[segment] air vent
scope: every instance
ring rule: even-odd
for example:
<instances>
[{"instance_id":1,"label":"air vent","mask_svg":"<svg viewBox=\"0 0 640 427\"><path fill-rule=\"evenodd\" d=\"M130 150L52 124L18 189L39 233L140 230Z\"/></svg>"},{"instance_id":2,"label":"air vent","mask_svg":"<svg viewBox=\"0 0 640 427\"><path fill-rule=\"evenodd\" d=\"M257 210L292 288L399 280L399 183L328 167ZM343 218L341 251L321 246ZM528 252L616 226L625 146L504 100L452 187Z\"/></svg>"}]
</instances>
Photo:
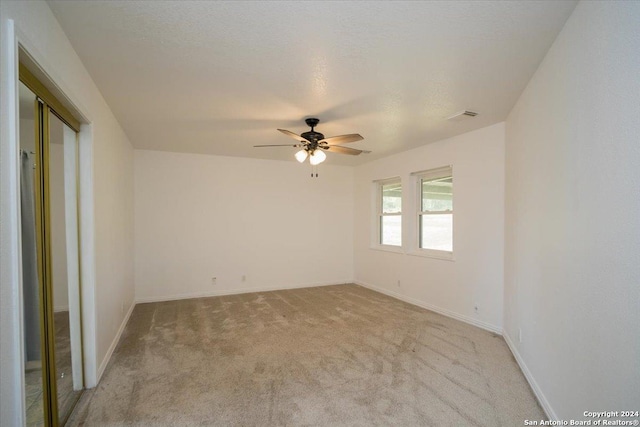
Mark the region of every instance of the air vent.
<instances>
[{"instance_id":1,"label":"air vent","mask_svg":"<svg viewBox=\"0 0 640 427\"><path fill-rule=\"evenodd\" d=\"M446 120L456 121L460 121L465 119L468 118L477 116L479 114L476 112L467 110L463 110L454 114L449 117L446 118Z\"/></svg>"}]
</instances>

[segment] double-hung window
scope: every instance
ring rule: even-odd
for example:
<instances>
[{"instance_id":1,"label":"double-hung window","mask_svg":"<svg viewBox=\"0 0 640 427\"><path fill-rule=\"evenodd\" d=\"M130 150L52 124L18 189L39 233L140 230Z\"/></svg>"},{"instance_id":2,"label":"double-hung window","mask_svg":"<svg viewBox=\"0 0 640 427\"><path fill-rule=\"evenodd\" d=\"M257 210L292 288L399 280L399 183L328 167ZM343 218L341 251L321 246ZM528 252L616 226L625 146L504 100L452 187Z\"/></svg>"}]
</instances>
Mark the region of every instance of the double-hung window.
<instances>
[{"instance_id":1,"label":"double-hung window","mask_svg":"<svg viewBox=\"0 0 640 427\"><path fill-rule=\"evenodd\" d=\"M377 191L378 195L377 199L378 219L378 245L396 246L398 247L402 246L402 188L400 178L395 178L377 182Z\"/></svg>"},{"instance_id":2,"label":"double-hung window","mask_svg":"<svg viewBox=\"0 0 640 427\"><path fill-rule=\"evenodd\" d=\"M442 256L452 256L453 250L453 172L451 166L412 174L417 178L418 198L418 246L420 250Z\"/></svg>"}]
</instances>

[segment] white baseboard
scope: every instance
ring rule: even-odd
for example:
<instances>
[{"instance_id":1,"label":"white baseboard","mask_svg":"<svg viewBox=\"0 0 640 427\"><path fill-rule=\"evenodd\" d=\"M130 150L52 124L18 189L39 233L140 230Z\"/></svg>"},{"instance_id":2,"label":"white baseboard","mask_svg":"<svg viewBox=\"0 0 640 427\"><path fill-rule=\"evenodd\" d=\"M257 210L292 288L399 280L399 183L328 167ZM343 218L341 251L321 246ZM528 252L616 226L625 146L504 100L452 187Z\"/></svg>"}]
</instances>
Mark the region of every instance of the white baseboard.
<instances>
[{"instance_id":1,"label":"white baseboard","mask_svg":"<svg viewBox=\"0 0 640 427\"><path fill-rule=\"evenodd\" d=\"M476 319L445 309L436 306L411 297L406 296L392 291L369 284L359 281L355 281L356 284L392 297L408 303L443 315L472 325L491 332L501 335L503 331L501 327Z\"/></svg>"},{"instance_id":2,"label":"white baseboard","mask_svg":"<svg viewBox=\"0 0 640 427\"><path fill-rule=\"evenodd\" d=\"M258 292L263 292L283 290L336 285L351 283L355 283L350 279L341 281L331 282L312 283L308 284L296 285L285 287L262 287L239 289L215 290L204 292L177 294L164 296L138 297L135 300L136 304L141 303L159 302L208 297L228 295L233 295Z\"/></svg>"},{"instance_id":3,"label":"white baseboard","mask_svg":"<svg viewBox=\"0 0 640 427\"><path fill-rule=\"evenodd\" d=\"M559 419L552 407L531 373L518 351L515 345L505 329L502 334L509 348L528 382L549 420L554 421L558 421Z\"/></svg>"},{"instance_id":4,"label":"white baseboard","mask_svg":"<svg viewBox=\"0 0 640 427\"><path fill-rule=\"evenodd\" d=\"M96 385L98 385L105 370L118 343L131 315L136 304L137 303L133 302L130 307L123 320L103 360L99 367L97 374Z\"/></svg>"}]
</instances>

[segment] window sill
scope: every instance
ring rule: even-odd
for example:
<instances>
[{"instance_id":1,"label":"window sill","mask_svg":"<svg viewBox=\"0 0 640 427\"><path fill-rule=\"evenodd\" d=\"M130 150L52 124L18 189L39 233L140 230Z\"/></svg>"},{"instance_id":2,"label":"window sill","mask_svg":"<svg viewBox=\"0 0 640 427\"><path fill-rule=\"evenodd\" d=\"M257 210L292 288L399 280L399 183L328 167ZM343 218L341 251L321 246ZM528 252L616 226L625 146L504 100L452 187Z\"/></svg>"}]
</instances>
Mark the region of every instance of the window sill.
<instances>
[{"instance_id":1,"label":"window sill","mask_svg":"<svg viewBox=\"0 0 640 427\"><path fill-rule=\"evenodd\" d=\"M381 245L374 245L370 246L371 251L372 250L395 253L399 254L403 254L405 253L401 246Z\"/></svg>"},{"instance_id":2,"label":"window sill","mask_svg":"<svg viewBox=\"0 0 640 427\"><path fill-rule=\"evenodd\" d=\"M421 250L417 249L419 250L415 250L407 252L407 255L420 257L437 259L447 261L455 262L454 256L452 252L441 251L431 250Z\"/></svg>"}]
</instances>

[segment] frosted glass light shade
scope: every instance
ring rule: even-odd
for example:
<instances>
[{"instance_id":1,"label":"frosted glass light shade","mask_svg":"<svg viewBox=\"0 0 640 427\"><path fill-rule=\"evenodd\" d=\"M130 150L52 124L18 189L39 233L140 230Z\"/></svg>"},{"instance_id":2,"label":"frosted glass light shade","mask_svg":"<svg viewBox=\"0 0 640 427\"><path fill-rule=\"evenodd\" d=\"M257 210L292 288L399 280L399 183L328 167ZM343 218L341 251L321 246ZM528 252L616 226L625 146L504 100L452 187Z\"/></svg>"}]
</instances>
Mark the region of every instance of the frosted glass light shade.
<instances>
[{"instance_id":1,"label":"frosted glass light shade","mask_svg":"<svg viewBox=\"0 0 640 427\"><path fill-rule=\"evenodd\" d=\"M305 150L299 150L295 155L296 160L301 163L303 163L305 160L307 156L307 151Z\"/></svg>"},{"instance_id":2,"label":"frosted glass light shade","mask_svg":"<svg viewBox=\"0 0 640 427\"><path fill-rule=\"evenodd\" d=\"M321 163L326 159L326 155L323 151L319 150L316 150L310 157L310 161L311 165L317 165Z\"/></svg>"}]
</instances>

